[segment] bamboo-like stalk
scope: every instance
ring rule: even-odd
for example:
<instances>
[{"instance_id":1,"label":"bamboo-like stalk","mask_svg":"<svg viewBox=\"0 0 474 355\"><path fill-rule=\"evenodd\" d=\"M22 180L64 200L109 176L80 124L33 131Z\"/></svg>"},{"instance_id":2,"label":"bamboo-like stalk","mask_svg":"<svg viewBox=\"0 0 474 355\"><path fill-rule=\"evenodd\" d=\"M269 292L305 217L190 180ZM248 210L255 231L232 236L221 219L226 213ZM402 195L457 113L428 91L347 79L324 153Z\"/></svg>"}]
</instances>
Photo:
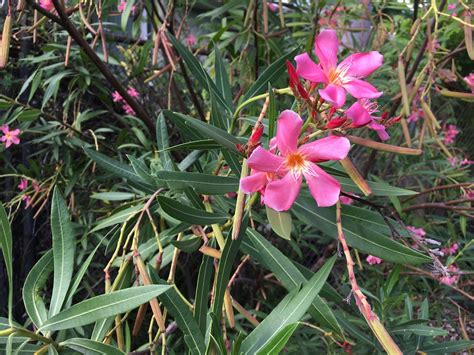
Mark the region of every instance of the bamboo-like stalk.
<instances>
[{"instance_id":1,"label":"bamboo-like stalk","mask_svg":"<svg viewBox=\"0 0 474 355\"><path fill-rule=\"evenodd\" d=\"M399 154L410 155L420 155L424 152L419 149L401 147L387 144L366 139L359 137L348 135L346 135L350 142L356 144L377 150L395 153Z\"/></svg>"},{"instance_id":2,"label":"bamboo-like stalk","mask_svg":"<svg viewBox=\"0 0 474 355\"><path fill-rule=\"evenodd\" d=\"M366 196L368 196L373 193L367 182L362 176L352 162L349 157L347 157L343 159L340 162L344 169L352 180L359 188L364 194Z\"/></svg>"},{"instance_id":3,"label":"bamboo-like stalk","mask_svg":"<svg viewBox=\"0 0 474 355\"><path fill-rule=\"evenodd\" d=\"M0 69L4 68L7 65L9 57L9 49L10 45L11 35L12 18L10 10L9 9L9 12L5 18L2 34L0 42Z\"/></svg>"},{"instance_id":4,"label":"bamboo-like stalk","mask_svg":"<svg viewBox=\"0 0 474 355\"><path fill-rule=\"evenodd\" d=\"M393 340L385 328L380 321L378 317L372 310L370 305L367 300L366 296L361 291L357 283L354 271L354 262L344 236L342 225L341 208L341 204L338 202L336 206L336 220L338 239L342 246L344 254L346 259L347 269L353 295L356 301L356 304L372 331L379 341L382 346L389 355L402 354L397 344Z\"/></svg>"}]
</instances>

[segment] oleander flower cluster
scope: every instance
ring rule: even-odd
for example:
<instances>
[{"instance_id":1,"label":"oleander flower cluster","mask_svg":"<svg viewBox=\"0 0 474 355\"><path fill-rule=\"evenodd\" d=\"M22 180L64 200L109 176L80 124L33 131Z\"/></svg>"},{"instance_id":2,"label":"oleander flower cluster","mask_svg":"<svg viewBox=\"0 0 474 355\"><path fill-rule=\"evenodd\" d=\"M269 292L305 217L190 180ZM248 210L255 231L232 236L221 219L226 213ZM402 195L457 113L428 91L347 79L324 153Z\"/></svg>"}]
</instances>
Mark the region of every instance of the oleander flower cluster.
<instances>
[{"instance_id":1,"label":"oleander flower cluster","mask_svg":"<svg viewBox=\"0 0 474 355\"><path fill-rule=\"evenodd\" d=\"M287 63L290 77L290 85L296 96L304 100L311 108L311 115L319 129L335 129L346 130L355 128L368 127L376 132L381 140L387 140L389 136L386 129L395 123L399 118L388 118L386 113L380 113L377 100L383 93L371 84L365 80L382 65L383 57L379 52L375 51L363 53L353 53L338 63L339 42L335 30L323 30L315 39L314 52L319 62L313 61L308 52L295 56L296 70L290 62ZM304 84L301 84L300 79L304 79Z\"/></svg>"},{"instance_id":2,"label":"oleander flower cluster","mask_svg":"<svg viewBox=\"0 0 474 355\"><path fill-rule=\"evenodd\" d=\"M4 134L0 136L0 142L4 142L5 148L9 148L12 145L18 145L20 142L19 134L20 136L20 130L18 129L13 129L12 131L8 125L4 125L0 126L0 131Z\"/></svg>"}]
</instances>

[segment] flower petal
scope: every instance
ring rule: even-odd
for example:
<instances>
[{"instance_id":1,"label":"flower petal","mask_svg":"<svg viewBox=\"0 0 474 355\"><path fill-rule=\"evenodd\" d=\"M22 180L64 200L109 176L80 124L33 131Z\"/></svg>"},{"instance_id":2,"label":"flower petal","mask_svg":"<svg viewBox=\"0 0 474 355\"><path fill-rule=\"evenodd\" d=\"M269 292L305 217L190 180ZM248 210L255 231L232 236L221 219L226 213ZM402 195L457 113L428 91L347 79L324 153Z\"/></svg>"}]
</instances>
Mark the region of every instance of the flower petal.
<instances>
[{"instance_id":1,"label":"flower petal","mask_svg":"<svg viewBox=\"0 0 474 355\"><path fill-rule=\"evenodd\" d=\"M299 134L303 124L303 121L298 114L293 111L289 110L284 110L280 115L277 124L277 145L280 152L284 156L292 152L296 151L297 147Z\"/></svg>"},{"instance_id":2,"label":"flower petal","mask_svg":"<svg viewBox=\"0 0 474 355\"><path fill-rule=\"evenodd\" d=\"M368 83L364 81L358 79L354 79L342 85L353 97L358 99L363 98L376 98L380 97L383 93L378 91L375 87Z\"/></svg>"},{"instance_id":3,"label":"flower petal","mask_svg":"<svg viewBox=\"0 0 474 355\"><path fill-rule=\"evenodd\" d=\"M344 137L333 136L329 136L303 145L297 151L303 153L306 159L312 162L321 162L331 160L339 160L344 159L347 155L350 149L350 143L348 139Z\"/></svg>"},{"instance_id":4,"label":"flower petal","mask_svg":"<svg viewBox=\"0 0 474 355\"><path fill-rule=\"evenodd\" d=\"M372 73L382 65L383 59L383 55L376 51L370 51L372 52L360 53L356 53L349 56L340 63L339 66L348 66L347 75L352 77L359 78L366 77Z\"/></svg>"},{"instance_id":5,"label":"flower petal","mask_svg":"<svg viewBox=\"0 0 474 355\"><path fill-rule=\"evenodd\" d=\"M269 152L263 148L259 146L253 151L248 160L248 166L252 169L262 172L274 172L281 171L284 164L284 159L281 157L273 154Z\"/></svg>"},{"instance_id":6,"label":"flower petal","mask_svg":"<svg viewBox=\"0 0 474 355\"><path fill-rule=\"evenodd\" d=\"M324 71L326 71L331 68L335 68L337 64L337 55L338 51L339 43L337 36L336 31L332 30L322 30L315 40L315 52L317 56Z\"/></svg>"},{"instance_id":7,"label":"flower petal","mask_svg":"<svg viewBox=\"0 0 474 355\"><path fill-rule=\"evenodd\" d=\"M267 178L266 173L260 172L258 172L240 180L240 189L245 193L251 193L256 192L264 188L267 182Z\"/></svg>"},{"instance_id":8,"label":"flower petal","mask_svg":"<svg viewBox=\"0 0 474 355\"><path fill-rule=\"evenodd\" d=\"M327 83L327 78L321 67L312 60L306 52L295 57L295 60L297 64L296 73L303 78L310 81L317 83L322 82Z\"/></svg>"},{"instance_id":9,"label":"flower petal","mask_svg":"<svg viewBox=\"0 0 474 355\"><path fill-rule=\"evenodd\" d=\"M331 206L337 203L340 193L341 188L339 182L333 177L320 168L315 164L311 164L312 171L316 173L315 175L304 173L311 194L316 201L319 207L324 207Z\"/></svg>"},{"instance_id":10,"label":"flower petal","mask_svg":"<svg viewBox=\"0 0 474 355\"><path fill-rule=\"evenodd\" d=\"M382 141L388 140L390 137L388 133L387 133L384 125L380 124L373 122L375 123L371 123L369 126L371 129L375 130L379 137Z\"/></svg>"},{"instance_id":11,"label":"flower petal","mask_svg":"<svg viewBox=\"0 0 474 355\"><path fill-rule=\"evenodd\" d=\"M351 119L355 127L361 127L373 121L372 117L371 116L367 110L358 102L356 102L348 108L345 112L347 116Z\"/></svg>"},{"instance_id":12,"label":"flower petal","mask_svg":"<svg viewBox=\"0 0 474 355\"><path fill-rule=\"evenodd\" d=\"M319 93L322 98L332 104L335 108L339 108L343 106L345 102L346 98L346 96L344 88L340 86L333 84L329 84L326 88L322 89L319 90Z\"/></svg>"},{"instance_id":13,"label":"flower petal","mask_svg":"<svg viewBox=\"0 0 474 355\"><path fill-rule=\"evenodd\" d=\"M265 196L264 201L267 206L277 211L285 211L289 209L292 205L296 199L299 193L302 181L301 174L297 178L289 171L282 179L276 180L269 183L265 191Z\"/></svg>"}]
</instances>

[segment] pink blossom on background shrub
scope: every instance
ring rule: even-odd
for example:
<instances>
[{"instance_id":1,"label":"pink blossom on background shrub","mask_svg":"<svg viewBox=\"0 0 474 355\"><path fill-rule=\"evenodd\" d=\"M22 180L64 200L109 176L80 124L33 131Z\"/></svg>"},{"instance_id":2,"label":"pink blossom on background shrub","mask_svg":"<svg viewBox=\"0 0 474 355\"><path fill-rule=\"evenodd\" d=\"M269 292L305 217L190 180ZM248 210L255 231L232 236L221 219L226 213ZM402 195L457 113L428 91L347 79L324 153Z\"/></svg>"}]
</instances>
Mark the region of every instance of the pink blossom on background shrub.
<instances>
[{"instance_id":1,"label":"pink blossom on background shrub","mask_svg":"<svg viewBox=\"0 0 474 355\"><path fill-rule=\"evenodd\" d=\"M446 255L452 255L456 254L457 251L459 247L458 243L454 243L449 246L441 249L442 252Z\"/></svg>"},{"instance_id":2,"label":"pink blossom on background shrub","mask_svg":"<svg viewBox=\"0 0 474 355\"><path fill-rule=\"evenodd\" d=\"M40 0L40 6L44 9L50 12L54 10L55 9L52 0Z\"/></svg>"},{"instance_id":3,"label":"pink blossom on background shrub","mask_svg":"<svg viewBox=\"0 0 474 355\"><path fill-rule=\"evenodd\" d=\"M269 2L267 4L268 9L273 12L277 12L279 10L279 6L275 3Z\"/></svg>"},{"instance_id":4,"label":"pink blossom on background shrub","mask_svg":"<svg viewBox=\"0 0 474 355\"><path fill-rule=\"evenodd\" d=\"M367 263L371 264L369 265L374 265L382 263L383 260L382 259L372 255L368 255L366 259Z\"/></svg>"},{"instance_id":5,"label":"pink blossom on background shrub","mask_svg":"<svg viewBox=\"0 0 474 355\"><path fill-rule=\"evenodd\" d=\"M195 46L197 42L197 38L193 34L189 34L185 39L186 44L190 47Z\"/></svg>"},{"instance_id":6,"label":"pink blossom on background shrub","mask_svg":"<svg viewBox=\"0 0 474 355\"><path fill-rule=\"evenodd\" d=\"M127 5L127 1L123 0L120 0L120 2L117 7L117 8L119 12L123 12L125 9ZM137 6L133 5L131 11L133 13L135 13L136 7Z\"/></svg>"},{"instance_id":7,"label":"pink blossom on background shrub","mask_svg":"<svg viewBox=\"0 0 474 355\"><path fill-rule=\"evenodd\" d=\"M140 96L138 92L135 88L131 87L130 86L127 90L127 92L130 96L134 98L138 98Z\"/></svg>"},{"instance_id":8,"label":"pink blossom on background shrub","mask_svg":"<svg viewBox=\"0 0 474 355\"><path fill-rule=\"evenodd\" d=\"M28 180L26 179L22 179L19 184L18 187L19 190L21 191L25 190L28 186Z\"/></svg>"},{"instance_id":9,"label":"pink blossom on background shrub","mask_svg":"<svg viewBox=\"0 0 474 355\"><path fill-rule=\"evenodd\" d=\"M338 181L315 164L331 160L340 160L346 157L350 148L349 140L344 137L331 136L298 146L298 140L303 123L299 115L289 109L281 113L277 125L276 145L279 151L279 155L274 154L259 146L253 151L248 160L248 166L257 172L266 173L265 175L261 174L257 177L255 174L240 180L240 188L246 193L252 193L265 188L265 193L264 203L269 207L278 211L284 211L290 208L298 196L304 175L310 191L320 208L333 205L338 201L340 193L340 185ZM276 179L269 182L266 174L275 174Z\"/></svg>"},{"instance_id":10,"label":"pink blossom on background shrub","mask_svg":"<svg viewBox=\"0 0 474 355\"><path fill-rule=\"evenodd\" d=\"M10 130L8 125L1 125L0 129L3 133L3 136L0 137L0 141L4 143L5 143L5 147L8 148L12 145L16 145L20 143L20 138L18 137L20 133L19 129Z\"/></svg>"},{"instance_id":11,"label":"pink blossom on background shrub","mask_svg":"<svg viewBox=\"0 0 474 355\"><path fill-rule=\"evenodd\" d=\"M364 53L356 53L349 56L340 63L337 63L337 57L339 45L339 41L335 30L324 30L316 37L314 50L319 62L317 65L306 52L295 57L297 65L296 71L299 76L314 83L322 83L325 87L319 90L320 96L325 100L331 103L334 107L339 108L344 105L346 98L346 91L356 99L369 98L379 98L382 94L374 86L360 79L368 76L382 65L383 57L379 52L375 51Z\"/></svg>"},{"instance_id":12,"label":"pink blossom on background shrub","mask_svg":"<svg viewBox=\"0 0 474 355\"><path fill-rule=\"evenodd\" d=\"M447 267L447 271L450 273L453 273L450 275L446 275L439 278L440 282L445 284L448 285L452 285L458 282L460 275L456 274L459 273L459 269L458 267L454 265L451 265Z\"/></svg>"},{"instance_id":13,"label":"pink blossom on background shrub","mask_svg":"<svg viewBox=\"0 0 474 355\"><path fill-rule=\"evenodd\" d=\"M135 115L135 111L134 110L129 104L125 103L123 106L123 110L124 110L126 114L131 115Z\"/></svg>"},{"instance_id":14,"label":"pink blossom on background shrub","mask_svg":"<svg viewBox=\"0 0 474 355\"><path fill-rule=\"evenodd\" d=\"M472 93L474 94L474 73L470 73L468 76L464 77L464 81L467 83L470 88Z\"/></svg>"},{"instance_id":15,"label":"pink blossom on background shrub","mask_svg":"<svg viewBox=\"0 0 474 355\"><path fill-rule=\"evenodd\" d=\"M112 94L112 98L114 102L120 102L124 99L122 97L118 91L114 91Z\"/></svg>"},{"instance_id":16,"label":"pink blossom on background shrub","mask_svg":"<svg viewBox=\"0 0 474 355\"><path fill-rule=\"evenodd\" d=\"M422 238L426 236L426 231L422 228L417 228L413 226L407 226L407 228L411 235L415 237Z\"/></svg>"},{"instance_id":17,"label":"pink blossom on background shrub","mask_svg":"<svg viewBox=\"0 0 474 355\"><path fill-rule=\"evenodd\" d=\"M453 144L457 135L459 134L459 131L455 125L449 124L451 125L445 126L443 127L443 131L445 135L444 142L447 145Z\"/></svg>"}]
</instances>

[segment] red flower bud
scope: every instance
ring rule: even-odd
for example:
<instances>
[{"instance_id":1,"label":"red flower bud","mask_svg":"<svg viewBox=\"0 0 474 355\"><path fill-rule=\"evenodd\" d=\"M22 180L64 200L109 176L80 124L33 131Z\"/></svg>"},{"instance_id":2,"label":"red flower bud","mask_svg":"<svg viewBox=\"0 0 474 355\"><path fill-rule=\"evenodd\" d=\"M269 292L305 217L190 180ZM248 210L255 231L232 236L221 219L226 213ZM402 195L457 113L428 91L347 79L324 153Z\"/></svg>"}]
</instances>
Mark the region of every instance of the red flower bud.
<instances>
[{"instance_id":1,"label":"red flower bud","mask_svg":"<svg viewBox=\"0 0 474 355\"><path fill-rule=\"evenodd\" d=\"M251 136L248 141L248 146L251 147L259 144L261 138L263 133L264 129L263 125L260 123L258 123L258 126L256 126Z\"/></svg>"},{"instance_id":2,"label":"red flower bud","mask_svg":"<svg viewBox=\"0 0 474 355\"><path fill-rule=\"evenodd\" d=\"M336 117L328 122L326 125L326 126L328 129L332 129L337 128L343 125L347 120L347 118L345 117Z\"/></svg>"}]
</instances>

